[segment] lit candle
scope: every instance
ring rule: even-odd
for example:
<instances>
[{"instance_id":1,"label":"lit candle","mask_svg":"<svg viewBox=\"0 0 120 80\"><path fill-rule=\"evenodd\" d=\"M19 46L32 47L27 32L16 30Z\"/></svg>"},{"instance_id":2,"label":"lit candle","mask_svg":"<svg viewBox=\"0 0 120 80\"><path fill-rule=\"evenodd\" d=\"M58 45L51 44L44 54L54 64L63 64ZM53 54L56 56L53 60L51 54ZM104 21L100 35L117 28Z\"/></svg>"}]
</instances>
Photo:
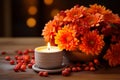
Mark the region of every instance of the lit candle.
<instances>
[{"instance_id":1,"label":"lit candle","mask_svg":"<svg viewBox=\"0 0 120 80\"><path fill-rule=\"evenodd\" d=\"M48 69L53 68L57 68L62 66L63 58L63 51L61 50L56 46L50 46L50 44L49 42L47 46L42 46L35 48L35 65L36 65L41 68L47 68Z\"/></svg>"},{"instance_id":2,"label":"lit candle","mask_svg":"<svg viewBox=\"0 0 120 80\"><path fill-rule=\"evenodd\" d=\"M48 50L50 50L50 43L48 41Z\"/></svg>"},{"instance_id":3,"label":"lit candle","mask_svg":"<svg viewBox=\"0 0 120 80\"><path fill-rule=\"evenodd\" d=\"M50 45L49 41L47 46L42 46L35 49L35 51L41 52L44 53L55 53L53 52L57 53L55 52L61 52L61 51L58 47L54 46L50 46Z\"/></svg>"}]
</instances>

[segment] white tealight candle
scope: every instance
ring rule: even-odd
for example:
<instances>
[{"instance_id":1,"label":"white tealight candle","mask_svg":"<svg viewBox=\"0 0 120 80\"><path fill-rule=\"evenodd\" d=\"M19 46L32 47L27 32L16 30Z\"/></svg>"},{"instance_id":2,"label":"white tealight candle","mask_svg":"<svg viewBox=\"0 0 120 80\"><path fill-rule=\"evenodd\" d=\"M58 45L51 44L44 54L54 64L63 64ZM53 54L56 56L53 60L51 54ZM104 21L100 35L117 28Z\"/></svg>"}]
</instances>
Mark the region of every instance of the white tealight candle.
<instances>
[{"instance_id":1,"label":"white tealight candle","mask_svg":"<svg viewBox=\"0 0 120 80\"><path fill-rule=\"evenodd\" d=\"M47 68L48 69L53 68L57 68L62 66L63 58L63 51L58 48L59 47L54 46L50 46L50 44L47 45L49 46L43 46L35 48L35 63L38 67L43 68Z\"/></svg>"},{"instance_id":2,"label":"white tealight candle","mask_svg":"<svg viewBox=\"0 0 120 80\"><path fill-rule=\"evenodd\" d=\"M37 48L34 50L39 52L46 53L51 53L60 52L61 50L57 47L56 46L52 46L49 48L46 46L42 46Z\"/></svg>"}]
</instances>

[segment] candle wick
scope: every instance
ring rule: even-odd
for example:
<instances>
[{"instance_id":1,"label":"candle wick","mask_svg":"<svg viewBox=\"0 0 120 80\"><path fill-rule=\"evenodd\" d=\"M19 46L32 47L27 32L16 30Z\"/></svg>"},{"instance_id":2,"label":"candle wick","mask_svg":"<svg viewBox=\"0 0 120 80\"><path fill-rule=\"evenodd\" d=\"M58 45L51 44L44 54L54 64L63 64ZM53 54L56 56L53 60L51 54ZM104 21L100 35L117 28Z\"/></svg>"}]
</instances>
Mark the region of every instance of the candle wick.
<instances>
[{"instance_id":1,"label":"candle wick","mask_svg":"<svg viewBox=\"0 0 120 80\"><path fill-rule=\"evenodd\" d=\"M47 49L50 50L50 48Z\"/></svg>"}]
</instances>

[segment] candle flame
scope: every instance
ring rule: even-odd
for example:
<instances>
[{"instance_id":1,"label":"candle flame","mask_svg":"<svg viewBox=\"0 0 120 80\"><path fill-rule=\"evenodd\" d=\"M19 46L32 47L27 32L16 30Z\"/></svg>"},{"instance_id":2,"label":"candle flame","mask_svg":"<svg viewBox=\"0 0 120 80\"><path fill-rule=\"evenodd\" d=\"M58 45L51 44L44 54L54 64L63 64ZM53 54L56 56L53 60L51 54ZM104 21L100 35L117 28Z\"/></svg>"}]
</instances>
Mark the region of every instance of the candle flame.
<instances>
[{"instance_id":1,"label":"candle flame","mask_svg":"<svg viewBox=\"0 0 120 80\"><path fill-rule=\"evenodd\" d=\"M49 41L47 46L49 51L50 49L50 42Z\"/></svg>"}]
</instances>

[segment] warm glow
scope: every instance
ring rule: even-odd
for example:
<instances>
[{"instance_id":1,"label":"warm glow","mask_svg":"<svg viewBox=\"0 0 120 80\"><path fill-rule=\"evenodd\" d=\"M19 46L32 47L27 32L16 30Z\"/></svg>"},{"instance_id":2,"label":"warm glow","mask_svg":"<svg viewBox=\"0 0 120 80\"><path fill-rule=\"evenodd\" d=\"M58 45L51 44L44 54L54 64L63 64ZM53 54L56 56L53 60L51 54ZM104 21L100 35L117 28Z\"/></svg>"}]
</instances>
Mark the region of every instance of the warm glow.
<instances>
[{"instance_id":1,"label":"warm glow","mask_svg":"<svg viewBox=\"0 0 120 80\"><path fill-rule=\"evenodd\" d=\"M48 41L48 45L47 46L49 51L50 49L50 43Z\"/></svg>"},{"instance_id":2,"label":"warm glow","mask_svg":"<svg viewBox=\"0 0 120 80\"><path fill-rule=\"evenodd\" d=\"M28 8L28 13L31 15L35 15L37 12L38 11L36 6L32 6Z\"/></svg>"},{"instance_id":3,"label":"warm glow","mask_svg":"<svg viewBox=\"0 0 120 80\"><path fill-rule=\"evenodd\" d=\"M53 9L51 12L51 16L53 17L60 11L57 9Z\"/></svg>"},{"instance_id":4,"label":"warm glow","mask_svg":"<svg viewBox=\"0 0 120 80\"><path fill-rule=\"evenodd\" d=\"M44 3L47 5L51 5L53 2L53 0L44 0Z\"/></svg>"},{"instance_id":5,"label":"warm glow","mask_svg":"<svg viewBox=\"0 0 120 80\"><path fill-rule=\"evenodd\" d=\"M35 27L36 23L36 19L34 18L28 18L26 22L27 26L31 28L34 27Z\"/></svg>"}]
</instances>

